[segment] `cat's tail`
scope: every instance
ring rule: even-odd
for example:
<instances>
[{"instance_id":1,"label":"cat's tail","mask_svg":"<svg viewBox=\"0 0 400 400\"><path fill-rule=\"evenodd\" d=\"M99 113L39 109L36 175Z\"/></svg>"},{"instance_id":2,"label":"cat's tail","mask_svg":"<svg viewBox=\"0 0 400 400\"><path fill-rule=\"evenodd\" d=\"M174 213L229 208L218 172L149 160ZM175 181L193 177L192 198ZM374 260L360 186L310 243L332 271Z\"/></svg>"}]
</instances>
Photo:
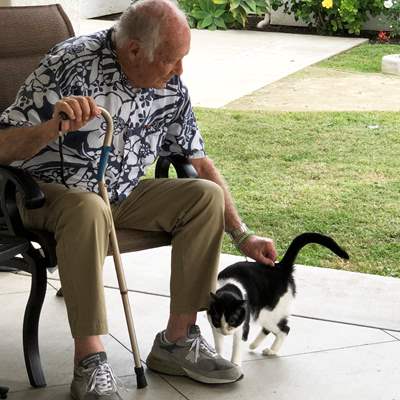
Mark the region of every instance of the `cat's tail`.
<instances>
[{"instance_id":1,"label":"cat's tail","mask_svg":"<svg viewBox=\"0 0 400 400\"><path fill-rule=\"evenodd\" d=\"M299 252L304 246L308 244L313 243L319 244L329 249L337 255L342 258L347 260L349 257L348 253L343 249L331 238L327 236L317 233L304 233L296 237L291 243L282 259L279 263L279 266L285 268L289 272L293 271L293 267L297 256Z\"/></svg>"}]
</instances>

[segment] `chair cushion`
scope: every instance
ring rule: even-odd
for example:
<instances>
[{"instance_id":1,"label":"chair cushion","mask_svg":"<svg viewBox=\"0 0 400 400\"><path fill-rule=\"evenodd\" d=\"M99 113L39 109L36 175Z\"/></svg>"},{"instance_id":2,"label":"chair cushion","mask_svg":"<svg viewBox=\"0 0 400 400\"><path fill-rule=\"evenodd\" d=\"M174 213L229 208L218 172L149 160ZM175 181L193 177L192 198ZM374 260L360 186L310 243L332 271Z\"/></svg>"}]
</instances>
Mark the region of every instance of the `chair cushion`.
<instances>
[{"instance_id":1,"label":"chair cushion","mask_svg":"<svg viewBox=\"0 0 400 400\"><path fill-rule=\"evenodd\" d=\"M148 249L159 247L171 244L171 235L164 232L155 232L126 229L117 230L117 236L120 252L123 253ZM29 239L40 244L45 254L46 260L46 268L54 268L57 264L57 260L55 248L56 246L56 242L53 234L47 231L35 230L29 230L30 235ZM112 251L109 246L108 255L112 255Z\"/></svg>"}]
</instances>

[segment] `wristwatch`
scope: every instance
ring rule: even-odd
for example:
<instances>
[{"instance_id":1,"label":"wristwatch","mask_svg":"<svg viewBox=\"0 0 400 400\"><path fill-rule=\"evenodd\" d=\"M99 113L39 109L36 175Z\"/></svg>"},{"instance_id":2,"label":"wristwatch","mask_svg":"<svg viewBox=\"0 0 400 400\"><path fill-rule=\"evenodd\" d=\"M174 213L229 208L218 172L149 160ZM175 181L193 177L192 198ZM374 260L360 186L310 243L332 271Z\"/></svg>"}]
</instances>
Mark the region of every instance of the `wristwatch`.
<instances>
[{"instance_id":1,"label":"wristwatch","mask_svg":"<svg viewBox=\"0 0 400 400\"><path fill-rule=\"evenodd\" d=\"M234 230L227 232L236 248L239 250L241 245L246 239L255 234L253 231L249 230L249 229L245 223L241 223L239 227L234 229Z\"/></svg>"},{"instance_id":2,"label":"wristwatch","mask_svg":"<svg viewBox=\"0 0 400 400\"><path fill-rule=\"evenodd\" d=\"M248 233L249 231L249 229L245 223L241 223L239 227L227 232L231 239L234 243L238 241L243 235Z\"/></svg>"}]
</instances>

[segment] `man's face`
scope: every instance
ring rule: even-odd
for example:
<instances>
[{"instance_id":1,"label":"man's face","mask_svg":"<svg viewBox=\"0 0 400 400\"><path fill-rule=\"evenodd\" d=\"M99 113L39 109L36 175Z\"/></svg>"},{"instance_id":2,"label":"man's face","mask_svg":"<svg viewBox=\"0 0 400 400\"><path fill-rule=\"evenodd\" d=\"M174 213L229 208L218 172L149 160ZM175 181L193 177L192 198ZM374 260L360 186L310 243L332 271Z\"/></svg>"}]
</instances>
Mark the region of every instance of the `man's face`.
<instances>
[{"instance_id":1,"label":"man's face","mask_svg":"<svg viewBox=\"0 0 400 400\"><path fill-rule=\"evenodd\" d=\"M154 53L152 62L144 49L140 49L135 58L135 68L130 71L126 71L129 78L135 87L146 88L165 88L167 82L175 75L181 75L183 71L182 60L188 54L190 47L190 29L185 29L180 32L173 32L166 34L157 48Z\"/></svg>"}]
</instances>

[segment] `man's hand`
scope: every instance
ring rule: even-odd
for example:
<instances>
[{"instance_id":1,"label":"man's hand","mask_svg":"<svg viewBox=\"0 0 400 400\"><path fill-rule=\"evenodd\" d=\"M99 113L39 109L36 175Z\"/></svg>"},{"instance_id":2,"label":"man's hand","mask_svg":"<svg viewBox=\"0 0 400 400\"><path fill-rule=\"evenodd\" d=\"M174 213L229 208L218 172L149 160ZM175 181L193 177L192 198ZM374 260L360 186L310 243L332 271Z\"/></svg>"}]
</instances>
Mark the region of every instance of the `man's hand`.
<instances>
[{"instance_id":1,"label":"man's hand","mask_svg":"<svg viewBox=\"0 0 400 400\"><path fill-rule=\"evenodd\" d=\"M71 97L66 97L56 102L52 118L61 121L61 128L62 132L69 132L78 130L88 123L92 119L101 113L92 97L86 96L69 96ZM62 111L68 116L68 120L62 120L59 115Z\"/></svg>"},{"instance_id":2,"label":"man's hand","mask_svg":"<svg viewBox=\"0 0 400 400\"><path fill-rule=\"evenodd\" d=\"M273 266L276 259L277 255L273 240L268 238L259 237L259 236L252 235L247 239L240 245L240 249L244 255L255 260L257 262Z\"/></svg>"}]
</instances>

